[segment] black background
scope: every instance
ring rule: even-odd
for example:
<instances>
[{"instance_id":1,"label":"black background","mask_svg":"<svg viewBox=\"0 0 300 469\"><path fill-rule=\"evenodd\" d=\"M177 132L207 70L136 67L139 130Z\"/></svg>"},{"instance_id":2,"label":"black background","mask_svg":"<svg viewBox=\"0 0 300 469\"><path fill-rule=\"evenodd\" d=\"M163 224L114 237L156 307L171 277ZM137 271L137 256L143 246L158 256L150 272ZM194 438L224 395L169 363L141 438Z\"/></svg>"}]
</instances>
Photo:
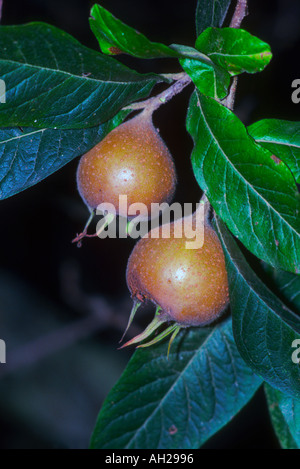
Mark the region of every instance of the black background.
<instances>
[{"instance_id":1,"label":"black background","mask_svg":"<svg viewBox=\"0 0 300 469\"><path fill-rule=\"evenodd\" d=\"M62 277L66 267L80 274L80 285L84 294L102 298L115 308L124 303L130 309L129 295L125 279L125 272L127 260L134 244L133 240L88 240L80 250L71 244L72 237L83 227L87 215L86 210L77 192L75 178L78 159L36 186L0 203L0 244L1 254L0 269L5 276L16 280L9 294L18 297L18 281L52 303L62 312L63 320L69 322L78 318L78 313L62 292ZM270 44L274 55L272 62L262 74L240 76L235 111L247 125L261 118L274 117L298 121L300 107L291 102L291 83L296 78L300 78L299 53L300 49L300 2L296 0L249 0L249 15L243 24L245 28ZM147 35L150 39L166 43L181 43L193 46L195 39L194 17L196 1L175 2L171 0L133 0L129 2L122 0L104 0L100 3L125 22ZM94 2L82 0L4 0L2 23L6 25L38 21L48 22L70 33L86 46L97 49L97 42L90 31L88 20L90 8ZM201 193L192 173L189 156L192 148L192 142L185 130L184 121L190 90L186 90L167 105L161 108L155 117L155 121L174 158L179 178L176 200L180 202L198 202ZM279 448L270 425L263 394L260 390L253 400L227 428L209 441L207 448ZM0 447L19 447L34 448L72 445L72 440L59 440L55 441L39 431L37 419L19 418L17 409L5 410L5 401L0 406ZM122 56L121 61L141 72L174 72L180 69L170 60L141 61ZM111 325L90 340L102 342L106 348L106 353L114 353L120 333ZM20 338L20 343L27 343L31 335L22 334L18 328L18 314L12 328ZM122 363L126 363L130 355L130 351L122 353ZM101 406L101 397L94 402L95 413ZM73 446L84 446L84 437ZM73 421L74 426L80 426L80 421ZM86 446L90 436L86 430ZM21 372L26 375L27 367ZM18 382L22 387L22 378Z\"/></svg>"}]
</instances>

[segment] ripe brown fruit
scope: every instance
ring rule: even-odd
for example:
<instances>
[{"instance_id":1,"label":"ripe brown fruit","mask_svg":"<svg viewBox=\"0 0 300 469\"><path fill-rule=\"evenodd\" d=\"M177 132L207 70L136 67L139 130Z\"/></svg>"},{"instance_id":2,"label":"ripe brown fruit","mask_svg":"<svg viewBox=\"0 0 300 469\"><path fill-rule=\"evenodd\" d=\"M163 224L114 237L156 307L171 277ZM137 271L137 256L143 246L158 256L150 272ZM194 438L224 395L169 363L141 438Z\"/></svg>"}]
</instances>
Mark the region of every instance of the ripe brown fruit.
<instances>
[{"instance_id":1,"label":"ripe brown fruit","mask_svg":"<svg viewBox=\"0 0 300 469\"><path fill-rule=\"evenodd\" d=\"M137 243L130 256L127 268L127 283L135 303L150 300L157 306L156 316L153 324L148 333L139 336L126 344L135 343L148 337L162 322L175 321L177 327L198 326L204 326L216 320L225 309L229 301L227 276L223 251L217 235L207 221L204 225L204 242L203 247L196 249L186 249L187 237L177 238L173 236L175 223L182 223L182 219L171 223L171 238L169 239L151 237L151 231L148 238L143 238ZM194 227L195 218L191 216L187 219L183 219L187 223L193 223ZM174 325L169 328L171 332L177 329ZM203 228L198 225L196 229Z\"/></svg>"},{"instance_id":2,"label":"ripe brown fruit","mask_svg":"<svg viewBox=\"0 0 300 469\"><path fill-rule=\"evenodd\" d=\"M80 194L90 209L94 209L101 203L113 203L118 215L119 195L127 195L128 206L134 203L144 203L150 213L151 203L170 202L175 191L176 179L175 169L171 154L152 123L152 113L145 111L111 131L102 141L81 158L77 173L77 183ZM122 213L123 217L127 215Z\"/></svg>"}]
</instances>

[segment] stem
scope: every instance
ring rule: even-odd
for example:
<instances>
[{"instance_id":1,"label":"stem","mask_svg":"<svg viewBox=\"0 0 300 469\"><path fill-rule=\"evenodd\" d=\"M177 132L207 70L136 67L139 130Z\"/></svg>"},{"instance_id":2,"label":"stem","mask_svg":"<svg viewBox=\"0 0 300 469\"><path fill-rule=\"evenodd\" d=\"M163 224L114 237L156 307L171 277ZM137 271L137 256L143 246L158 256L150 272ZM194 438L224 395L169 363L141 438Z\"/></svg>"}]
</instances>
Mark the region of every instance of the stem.
<instances>
[{"instance_id":1,"label":"stem","mask_svg":"<svg viewBox=\"0 0 300 469\"><path fill-rule=\"evenodd\" d=\"M160 74L161 76L170 80L176 81L181 79L182 77L183 79L184 72L180 72L176 73L172 73Z\"/></svg>"},{"instance_id":2,"label":"stem","mask_svg":"<svg viewBox=\"0 0 300 469\"><path fill-rule=\"evenodd\" d=\"M240 27L243 20L248 14L248 0L237 0L236 8L231 21L230 26L232 28L238 28ZM234 77L230 90L229 94L224 102L225 106L231 110L233 110L235 99L236 92L237 88L238 78Z\"/></svg>"},{"instance_id":3,"label":"stem","mask_svg":"<svg viewBox=\"0 0 300 469\"><path fill-rule=\"evenodd\" d=\"M90 234L92 235L86 234L86 237L90 238L95 237L99 237L106 227L110 225L116 217L116 215L112 213L107 213L102 220L104 220L104 222L96 232L95 234Z\"/></svg>"},{"instance_id":4,"label":"stem","mask_svg":"<svg viewBox=\"0 0 300 469\"><path fill-rule=\"evenodd\" d=\"M81 247L81 240L85 237L87 236L87 232L88 228L92 221L94 217L95 213L93 209L91 209L90 212L90 216L86 224L82 233L78 234L77 235L72 241L72 243L77 243L77 247Z\"/></svg>"},{"instance_id":5,"label":"stem","mask_svg":"<svg viewBox=\"0 0 300 469\"><path fill-rule=\"evenodd\" d=\"M176 95L180 93L185 87L191 83L191 79L185 72L177 74L171 76L175 79L175 83L158 95L141 102L134 103L124 108L125 109L138 110L147 108L147 112L151 113L157 109L163 104L169 101Z\"/></svg>"},{"instance_id":6,"label":"stem","mask_svg":"<svg viewBox=\"0 0 300 469\"><path fill-rule=\"evenodd\" d=\"M248 14L248 0L237 0L237 4L230 25L231 28L238 28L240 27L243 20Z\"/></svg>"},{"instance_id":7,"label":"stem","mask_svg":"<svg viewBox=\"0 0 300 469\"><path fill-rule=\"evenodd\" d=\"M83 340L104 329L104 325L101 316L91 315L65 326L58 330L38 338L32 342L19 348L11 353L10 362L7 366L0 371L0 375L13 372L25 366L31 366L45 358L54 354L77 343L78 341Z\"/></svg>"},{"instance_id":8,"label":"stem","mask_svg":"<svg viewBox=\"0 0 300 469\"><path fill-rule=\"evenodd\" d=\"M0 21L1 23L2 15L2 10L3 4L3 0L0 0Z\"/></svg>"},{"instance_id":9,"label":"stem","mask_svg":"<svg viewBox=\"0 0 300 469\"><path fill-rule=\"evenodd\" d=\"M231 85L229 93L225 101L225 104L228 109L233 110L234 106L236 92L237 88L238 78L235 76Z\"/></svg>"}]
</instances>

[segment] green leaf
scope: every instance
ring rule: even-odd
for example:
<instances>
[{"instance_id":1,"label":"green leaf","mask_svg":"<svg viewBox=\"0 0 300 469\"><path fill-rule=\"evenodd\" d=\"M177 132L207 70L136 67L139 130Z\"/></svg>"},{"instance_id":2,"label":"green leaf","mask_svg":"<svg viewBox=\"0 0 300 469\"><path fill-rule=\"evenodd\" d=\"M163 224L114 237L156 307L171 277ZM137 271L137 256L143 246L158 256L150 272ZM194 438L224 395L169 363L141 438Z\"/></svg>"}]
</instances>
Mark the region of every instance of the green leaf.
<instances>
[{"instance_id":1,"label":"green leaf","mask_svg":"<svg viewBox=\"0 0 300 469\"><path fill-rule=\"evenodd\" d=\"M44 129L26 128L22 129L16 128L12 128L0 129L0 199L4 199L32 186L55 172L73 159L85 153L103 139L108 132L121 123L127 112L122 111L113 119L99 126L86 129L74 130L64 130Z\"/></svg>"},{"instance_id":2,"label":"green leaf","mask_svg":"<svg viewBox=\"0 0 300 469\"><path fill-rule=\"evenodd\" d=\"M227 96L230 83L230 76L227 71L210 61L208 62L202 62L189 58L179 59L179 61L182 67L185 71L192 79L199 91L207 96L217 99L223 99Z\"/></svg>"},{"instance_id":3,"label":"green leaf","mask_svg":"<svg viewBox=\"0 0 300 469\"><path fill-rule=\"evenodd\" d=\"M274 430L283 449L300 449L300 401L287 396L279 391L266 384L265 389L269 410Z\"/></svg>"},{"instance_id":4,"label":"green leaf","mask_svg":"<svg viewBox=\"0 0 300 469\"><path fill-rule=\"evenodd\" d=\"M251 398L261 383L260 379L251 372L239 355L232 334L231 321L227 320L214 327L194 328L181 332L173 342L169 357L167 359L167 343L162 343L146 349L138 349L134 354L121 378L109 394L100 413L91 442L92 448L179 449L198 448L212 435L229 422L233 417Z\"/></svg>"},{"instance_id":5,"label":"green leaf","mask_svg":"<svg viewBox=\"0 0 300 469\"><path fill-rule=\"evenodd\" d=\"M206 56L195 49L187 46L174 44L167 46L163 44L151 42L145 36L134 29L121 22L105 9L99 5L94 5L91 11L90 25L93 32L98 40L102 53L111 54L126 53L136 57L145 59L173 57L180 59L180 63L183 68L190 76L200 91L207 95L222 99L227 95L230 82L230 75Z\"/></svg>"},{"instance_id":6,"label":"green leaf","mask_svg":"<svg viewBox=\"0 0 300 469\"><path fill-rule=\"evenodd\" d=\"M27 25L17 26L0 26L0 64L1 78L6 82L6 104L1 104L0 126L7 127L22 126L44 128L85 128L101 124L111 118L123 107L134 101L147 96L155 84L163 79L156 75L142 75L129 69L115 60L85 47L70 35L52 26L42 23L32 23Z\"/></svg>"},{"instance_id":7,"label":"green leaf","mask_svg":"<svg viewBox=\"0 0 300 469\"><path fill-rule=\"evenodd\" d=\"M91 11L90 26L99 43L101 51L106 54L115 55L113 54L125 53L140 58L146 59L172 57L178 57L178 54L166 45L149 41L145 36L134 29L128 26L114 16L100 5L97 4L92 7Z\"/></svg>"},{"instance_id":8,"label":"green leaf","mask_svg":"<svg viewBox=\"0 0 300 469\"><path fill-rule=\"evenodd\" d=\"M196 26L197 36L208 27L221 27L225 19L228 10L232 0L198 0L196 12Z\"/></svg>"},{"instance_id":9,"label":"green leaf","mask_svg":"<svg viewBox=\"0 0 300 469\"><path fill-rule=\"evenodd\" d=\"M271 280L273 288L275 288L280 294L284 301L289 307L300 315L300 276L296 274L275 269L267 264L262 263L264 271L268 274Z\"/></svg>"},{"instance_id":10,"label":"green leaf","mask_svg":"<svg viewBox=\"0 0 300 469\"><path fill-rule=\"evenodd\" d=\"M200 92L208 96L213 97L216 99L222 99L227 96L231 78L228 72L214 63L209 57L193 48L187 46L172 44L171 47L177 51L180 55L179 61L182 67L185 71L192 79L194 83Z\"/></svg>"},{"instance_id":11,"label":"green leaf","mask_svg":"<svg viewBox=\"0 0 300 469\"><path fill-rule=\"evenodd\" d=\"M230 75L223 69L217 65L204 54L191 47L174 44L170 46L149 41L145 36L134 29L121 22L105 9L99 5L94 5L91 11L90 25L93 32L98 40L102 53L111 54L126 53L136 57L145 59L173 57L180 59L180 63L183 68L191 77L197 87L206 95L222 99L227 95L230 82Z\"/></svg>"},{"instance_id":12,"label":"green leaf","mask_svg":"<svg viewBox=\"0 0 300 469\"><path fill-rule=\"evenodd\" d=\"M206 193L215 210L236 237L256 256L277 268L296 273L300 271L300 236L299 197L294 179L286 165L278 165L272 158L272 154L254 142L239 119L228 109L217 102L196 92L191 99L187 120L187 128L193 139L195 145L192 154L192 162L195 175L200 186Z\"/></svg>"},{"instance_id":13,"label":"green leaf","mask_svg":"<svg viewBox=\"0 0 300 469\"><path fill-rule=\"evenodd\" d=\"M272 57L270 46L248 32L242 29L228 28L207 28L198 38L195 45L196 49L209 56L214 63L227 70L232 75L237 75L244 72L255 73L263 70L268 64Z\"/></svg>"},{"instance_id":14,"label":"green leaf","mask_svg":"<svg viewBox=\"0 0 300 469\"><path fill-rule=\"evenodd\" d=\"M290 168L295 178L297 183L300 183L300 122L296 122L274 119L264 119L253 124L247 128L250 135L262 146L267 149L275 155ZM280 164L279 160L276 164Z\"/></svg>"},{"instance_id":15,"label":"green leaf","mask_svg":"<svg viewBox=\"0 0 300 469\"><path fill-rule=\"evenodd\" d=\"M253 371L274 387L294 398L300 398L300 367L291 359L294 351L293 342L300 339L300 318L285 305L259 279L247 263L243 255L232 236L223 223L219 221L217 225L225 255L229 286L230 303L233 320L233 331L236 344L241 355L247 364L251 367Z\"/></svg>"}]
</instances>

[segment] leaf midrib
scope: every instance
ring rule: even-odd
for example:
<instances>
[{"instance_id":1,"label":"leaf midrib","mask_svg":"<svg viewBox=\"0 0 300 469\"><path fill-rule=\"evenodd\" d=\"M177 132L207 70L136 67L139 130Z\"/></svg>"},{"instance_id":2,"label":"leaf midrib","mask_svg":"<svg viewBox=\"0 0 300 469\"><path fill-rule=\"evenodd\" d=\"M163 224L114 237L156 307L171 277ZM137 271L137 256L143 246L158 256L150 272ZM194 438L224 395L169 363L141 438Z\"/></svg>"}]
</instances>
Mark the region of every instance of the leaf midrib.
<instances>
[{"instance_id":1,"label":"leaf midrib","mask_svg":"<svg viewBox=\"0 0 300 469\"><path fill-rule=\"evenodd\" d=\"M299 150L300 150L300 142L298 145L285 142L274 140L265 140L262 138L256 139L258 138L256 138L250 134L255 141L259 143L269 143L271 144L284 146L289 147L293 147Z\"/></svg>"},{"instance_id":2,"label":"leaf midrib","mask_svg":"<svg viewBox=\"0 0 300 469\"><path fill-rule=\"evenodd\" d=\"M58 74L65 75L74 79L78 79L84 81L95 82L99 84L102 83L121 84L125 85L132 84L137 84L139 80L135 81L116 81L92 78L80 75L73 74L69 72L63 70L53 69L45 67L38 65L33 65L26 62L25 63L19 62L13 60L5 59L0 58L0 62L3 62L11 64L18 65L21 67L26 67L40 70ZM142 79L148 80L150 81L155 79L150 77L147 77L147 75L138 74L138 72L134 72Z\"/></svg>"},{"instance_id":3,"label":"leaf midrib","mask_svg":"<svg viewBox=\"0 0 300 469\"><path fill-rule=\"evenodd\" d=\"M47 130L54 130L59 131L64 129L54 129L44 128L42 129L38 129L35 131L27 133L26 134L22 133L21 135L15 136L9 139L0 141L0 145L4 145L12 141L17 140L24 138L28 138L27 137L38 133L43 132Z\"/></svg>"},{"instance_id":4,"label":"leaf midrib","mask_svg":"<svg viewBox=\"0 0 300 469\"><path fill-rule=\"evenodd\" d=\"M271 54L270 51L266 50L267 51L252 53L254 54L227 54L219 52L213 52L208 54L209 57L214 56L218 57L231 58L252 58L258 55L265 54L264 57L268 57Z\"/></svg>"}]
</instances>

